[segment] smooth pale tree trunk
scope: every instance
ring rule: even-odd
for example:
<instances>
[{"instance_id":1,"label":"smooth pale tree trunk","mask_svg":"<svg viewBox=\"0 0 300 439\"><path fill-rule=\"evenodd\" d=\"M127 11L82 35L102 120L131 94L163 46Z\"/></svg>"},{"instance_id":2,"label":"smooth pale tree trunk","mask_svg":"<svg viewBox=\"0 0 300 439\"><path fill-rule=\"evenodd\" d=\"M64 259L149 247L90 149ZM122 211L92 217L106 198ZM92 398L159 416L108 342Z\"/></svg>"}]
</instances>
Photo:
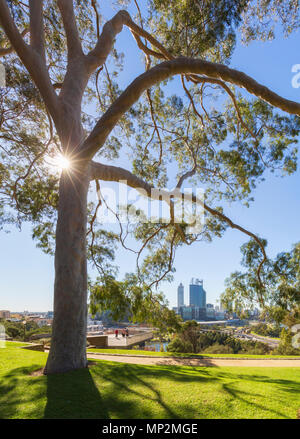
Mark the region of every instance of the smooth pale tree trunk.
<instances>
[{"instance_id":1,"label":"smooth pale tree trunk","mask_svg":"<svg viewBox=\"0 0 300 439\"><path fill-rule=\"evenodd\" d=\"M55 270L54 303L54 316L50 351L44 373L48 374L65 372L76 369L87 367L86 348L87 302L87 274L86 243L87 197L89 182L88 168L86 164L71 171L67 170L63 171L60 181L58 216L56 235Z\"/></svg>"}]
</instances>

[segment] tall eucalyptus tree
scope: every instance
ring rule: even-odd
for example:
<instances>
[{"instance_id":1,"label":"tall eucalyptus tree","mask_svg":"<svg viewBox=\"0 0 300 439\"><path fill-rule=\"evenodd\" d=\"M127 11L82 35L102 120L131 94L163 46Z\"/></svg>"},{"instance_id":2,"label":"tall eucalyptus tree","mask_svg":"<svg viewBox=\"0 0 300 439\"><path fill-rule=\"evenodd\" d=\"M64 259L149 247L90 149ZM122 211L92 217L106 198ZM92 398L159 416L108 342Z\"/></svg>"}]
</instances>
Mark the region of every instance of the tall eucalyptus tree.
<instances>
[{"instance_id":1,"label":"tall eucalyptus tree","mask_svg":"<svg viewBox=\"0 0 300 439\"><path fill-rule=\"evenodd\" d=\"M219 235L229 226L240 230L255 240L260 247L265 261L264 246L256 235L230 220L216 203L223 199L249 201L251 191L268 167L280 167L287 173L295 171L296 153L292 146L299 132L300 104L284 98L247 75L228 66L235 43L237 27L243 24L247 40L253 39L253 29L265 28L260 17L255 21L252 8L261 2L226 0L171 2L163 0L148 0L148 9L134 1L128 8L136 7L137 15L134 20L126 9L121 9L105 24L96 0L85 2L69 0L0 0L1 44L0 54L4 59L8 74L8 88L1 90L1 162L0 172L2 221L30 220L35 223L34 234L43 250L51 251L50 239L55 239L55 275L53 336L45 373L63 372L86 366L87 257L91 256L97 266L107 257L112 258L112 247L116 237L105 231L92 229L95 219L88 206L88 191L92 181L111 181L126 181L129 187L143 189L149 198L153 195L153 188L165 185L168 179L168 162L177 167L176 189L180 190L184 182L192 178L195 183L206 188L206 200L202 204L207 216L201 239ZM175 248L181 245L194 243L200 237L187 233L185 224L176 224L171 216L168 224L138 224L134 232L136 237L153 252L146 257L141 274L151 285L166 277L171 270ZM123 35L127 27L145 58L145 72L139 75L122 91L115 75L121 70L122 57L114 47L115 41ZM133 291L137 305L151 303L151 287L137 289L132 277L121 286L108 277L103 289L94 286L95 295L115 290L122 295ZM58 148L71 165L62 172L58 182L44 165L46 155L55 155ZM298 8L280 9L275 0L269 16L278 14L291 24L289 31L295 27ZM180 76L182 90L170 96L164 90L176 74ZM131 162L127 169L107 163L124 157L124 146ZM96 120L87 113L93 101L101 116ZM214 108L207 108L205 101L212 94L215 101ZM113 76L109 71L109 60L114 66ZM57 214L56 232L51 226ZM245 93L238 93L235 87L245 89ZM17 219L13 218L12 207L17 213ZM174 204L170 201L170 214Z\"/></svg>"}]
</instances>

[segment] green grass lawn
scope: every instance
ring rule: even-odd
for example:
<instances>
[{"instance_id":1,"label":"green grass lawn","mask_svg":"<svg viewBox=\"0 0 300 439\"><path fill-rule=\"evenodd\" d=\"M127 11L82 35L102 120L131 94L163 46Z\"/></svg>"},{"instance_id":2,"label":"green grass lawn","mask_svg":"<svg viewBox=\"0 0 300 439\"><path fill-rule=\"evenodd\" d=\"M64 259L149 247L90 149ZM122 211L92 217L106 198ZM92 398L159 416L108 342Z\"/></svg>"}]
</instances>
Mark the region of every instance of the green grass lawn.
<instances>
[{"instance_id":1,"label":"green grass lawn","mask_svg":"<svg viewBox=\"0 0 300 439\"><path fill-rule=\"evenodd\" d=\"M296 418L297 411L300 407L300 368L270 368L146 366L98 361L89 368L52 376L31 376L30 373L44 366L47 358L46 353L21 349L12 343L8 343L6 349L0 349L0 418L97 418L102 419L133 418L195 418L200 419L225 418Z\"/></svg>"},{"instance_id":2,"label":"green grass lawn","mask_svg":"<svg viewBox=\"0 0 300 439\"><path fill-rule=\"evenodd\" d=\"M5 341L5 346L9 348L16 347L20 347L25 346L31 344L26 342L9 341Z\"/></svg>"},{"instance_id":3,"label":"green grass lawn","mask_svg":"<svg viewBox=\"0 0 300 439\"><path fill-rule=\"evenodd\" d=\"M228 358L261 359L272 358L270 359L283 358L291 359L295 358L300 360L300 356L294 356L272 355L262 355L240 354L209 354L201 353L197 354L189 353L162 352L148 351L143 350L127 349L103 349L91 348L86 351L91 352L105 354L113 354L151 356L183 357L190 357L192 356L214 358Z\"/></svg>"}]
</instances>

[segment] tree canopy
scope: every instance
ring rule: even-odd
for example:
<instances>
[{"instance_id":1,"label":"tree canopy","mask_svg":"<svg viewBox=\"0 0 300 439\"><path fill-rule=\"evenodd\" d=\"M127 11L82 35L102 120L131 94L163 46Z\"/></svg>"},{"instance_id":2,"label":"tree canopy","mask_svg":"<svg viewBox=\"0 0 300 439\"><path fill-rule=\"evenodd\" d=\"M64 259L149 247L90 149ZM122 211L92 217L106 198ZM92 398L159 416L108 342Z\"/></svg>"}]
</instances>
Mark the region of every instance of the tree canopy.
<instances>
[{"instance_id":1,"label":"tree canopy","mask_svg":"<svg viewBox=\"0 0 300 439\"><path fill-rule=\"evenodd\" d=\"M260 262L261 252L256 242L250 241L241 247L242 256L242 266L246 268L244 272L237 271L233 273L225 280L226 288L222 296L223 305L231 311L239 312L244 309L250 309L254 307L263 305L262 311L264 316L268 319L280 323L285 322L288 326L292 326L300 321L300 243L295 244L290 252L281 252L273 259L269 258L263 266L261 275L262 281L262 286L258 281L256 274ZM266 240L264 244L266 247Z\"/></svg>"}]
</instances>

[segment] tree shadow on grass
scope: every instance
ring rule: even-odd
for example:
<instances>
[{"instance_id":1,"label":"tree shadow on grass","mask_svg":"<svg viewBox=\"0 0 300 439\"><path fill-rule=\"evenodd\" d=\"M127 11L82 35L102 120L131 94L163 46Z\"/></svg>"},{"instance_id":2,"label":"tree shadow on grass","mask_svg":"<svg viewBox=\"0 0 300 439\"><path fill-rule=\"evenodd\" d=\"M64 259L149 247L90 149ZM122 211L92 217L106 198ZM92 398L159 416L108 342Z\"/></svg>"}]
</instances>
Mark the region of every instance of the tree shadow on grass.
<instances>
[{"instance_id":1,"label":"tree shadow on grass","mask_svg":"<svg viewBox=\"0 0 300 439\"><path fill-rule=\"evenodd\" d=\"M205 397L199 399L199 404L195 398L191 403L187 402L178 406L170 402L170 396L165 395L160 386L164 380L169 380L170 386L174 386L175 392L179 390L178 384L192 384L196 386L210 384L216 384L215 391L227 395L224 399L224 404L229 404L233 401L240 401L247 413L247 407L255 408L259 418L269 416L278 418L285 418L289 417L284 409L280 410L265 402L266 395L279 394L294 395L300 393L300 383L287 378L271 377L263 373L237 373L234 369L225 371L218 368L181 367L177 366L144 366L120 363L114 364L104 361L92 370L96 380L103 379L111 384L112 411L116 413L119 407L123 416L133 417L133 400L138 401L136 415L140 417L153 417L153 412L147 410L148 405L156 405L156 411L160 413L159 417L176 419L185 417L194 418L223 418L229 415L226 410L219 410L216 404L205 401ZM267 387L262 393L256 385L265 384ZM127 397L127 404L123 406L122 397L125 393ZM236 387L237 382L246 386L246 389ZM254 386L253 390L248 390L249 384ZM111 409L111 404L108 400L109 411ZM236 416L241 417L238 411Z\"/></svg>"},{"instance_id":2,"label":"tree shadow on grass","mask_svg":"<svg viewBox=\"0 0 300 439\"><path fill-rule=\"evenodd\" d=\"M95 384L88 368L62 374L47 376L41 375L37 376L34 372L41 369L41 364L33 364L30 366L16 368L1 376L0 387L0 419L22 418L29 419L41 418L60 419L81 419L85 418L100 419L109 419L109 416L98 388Z\"/></svg>"},{"instance_id":3,"label":"tree shadow on grass","mask_svg":"<svg viewBox=\"0 0 300 439\"><path fill-rule=\"evenodd\" d=\"M73 419L77 418L108 419L112 416L123 419L146 418L153 418L154 413L160 413L162 418L177 419L183 417L197 417L199 413L191 404L180 408L180 415L167 403L158 385L149 382L147 374L144 380L141 368L136 368L132 365L122 364L121 370L117 364L108 364L104 362L98 362L90 369L83 369L71 372L46 376L47 382L47 403L44 414L44 418L54 418ZM98 388L102 389L101 395Z\"/></svg>"},{"instance_id":4,"label":"tree shadow on grass","mask_svg":"<svg viewBox=\"0 0 300 439\"><path fill-rule=\"evenodd\" d=\"M86 368L66 373L50 375L46 375L47 385L47 402L44 413L44 418L51 419L109 419L110 417L102 397L91 375L89 368Z\"/></svg>"},{"instance_id":5,"label":"tree shadow on grass","mask_svg":"<svg viewBox=\"0 0 300 439\"><path fill-rule=\"evenodd\" d=\"M38 410L39 401L45 394L43 386L41 384L40 380L30 381L30 389L28 389L28 379L33 371L40 369L41 365L39 364L33 364L30 366L18 367L1 376L0 385L0 419L19 418L27 417L31 418L39 416L39 408ZM32 410L28 407L31 405L35 408Z\"/></svg>"},{"instance_id":6,"label":"tree shadow on grass","mask_svg":"<svg viewBox=\"0 0 300 439\"><path fill-rule=\"evenodd\" d=\"M235 414L233 406L232 416L239 417L249 409L260 417L288 417L288 412L280 405L264 404L265 399L275 394L278 401L283 395L282 405L288 403L290 397L295 398L300 392L299 378L293 380L291 374L276 375L264 374L263 370L244 373L233 368L227 370L209 367L148 366L100 361L88 369L83 369L67 373L48 376L34 376L33 372L41 368L42 363L13 369L2 375L0 383L0 418L43 418L81 419L85 418L98 419L120 418L125 419L146 418L144 419L157 418L181 419L190 418L231 418L231 412L221 407L229 407L237 401L243 406ZM216 399L210 397L206 390L210 384L214 384L209 391L215 393ZM260 383L268 386L265 393L265 387L261 390ZM219 401L224 397L224 406ZM190 390L195 388L195 394ZM183 392L182 396L177 392Z\"/></svg>"},{"instance_id":7,"label":"tree shadow on grass","mask_svg":"<svg viewBox=\"0 0 300 439\"><path fill-rule=\"evenodd\" d=\"M252 392L247 392L243 390L237 389L234 387L234 383L223 383L222 386L223 390L229 394L234 400L238 400L243 403L253 406L263 412L275 414L277 418L283 418L287 419L290 418L283 413L277 410L271 408L265 404L264 397L260 394L256 394ZM261 404L254 402L246 398L254 398L252 397L261 398L262 400Z\"/></svg>"},{"instance_id":8,"label":"tree shadow on grass","mask_svg":"<svg viewBox=\"0 0 300 439\"><path fill-rule=\"evenodd\" d=\"M108 374L104 374L104 378L112 384L115 404L117 403L120 408L123 404L122 412L125 417L132 416L132 402L128 406L128 399L124 404L119 397L121 394L126 395L131 395L138 398L141 404L144 404L144 407L140 407L138 411L142 410L144 415L146 415L147 411L145 407L145 402L147 401L156 405L165 413L165 417L175 419L179 417L175 412L164 400L162 393L152 384L146 380L144 380L136 374L131 374L129 368L129 374L127 373L125 377L123 375L120 381L120 377L113 373ZM135 388L131 388L134 383ZM141 389L139 392L136 388ZM140 405L138 403L134 405ZM150 415L149 411L147 415Z\"/></svg>"},{"instance_id":9,"label":"tree shadow on grass","mask_svg":"<svg viewBox=\"0 0 300 439\"><path fill-rule=\"evenodd\" d=\"M176 380L183 381L187 378L187 382L193 382L199 380L204 383L204 382L213 380L204 376L200 377L194 375L190 377L177 367L171 368L170 366L164 367L143 366L123 363L112 363L103 361L93 368L92 373L96 381L100 380L108 383L109 388L105 396L110 413L117 417L126 418L162 419L198 418L205 417L201 406L202 402L189 404L191 403L174 404L174 400L176 401L176 387L174 387L174 399L170 401L170 394L166 396L160 387L161 380L166 379L176 386ZM218 410L211 406L211 410L217 415ZM207 403L205 409L208 410L211 404Z\"/></svg>"}]
</instances>

